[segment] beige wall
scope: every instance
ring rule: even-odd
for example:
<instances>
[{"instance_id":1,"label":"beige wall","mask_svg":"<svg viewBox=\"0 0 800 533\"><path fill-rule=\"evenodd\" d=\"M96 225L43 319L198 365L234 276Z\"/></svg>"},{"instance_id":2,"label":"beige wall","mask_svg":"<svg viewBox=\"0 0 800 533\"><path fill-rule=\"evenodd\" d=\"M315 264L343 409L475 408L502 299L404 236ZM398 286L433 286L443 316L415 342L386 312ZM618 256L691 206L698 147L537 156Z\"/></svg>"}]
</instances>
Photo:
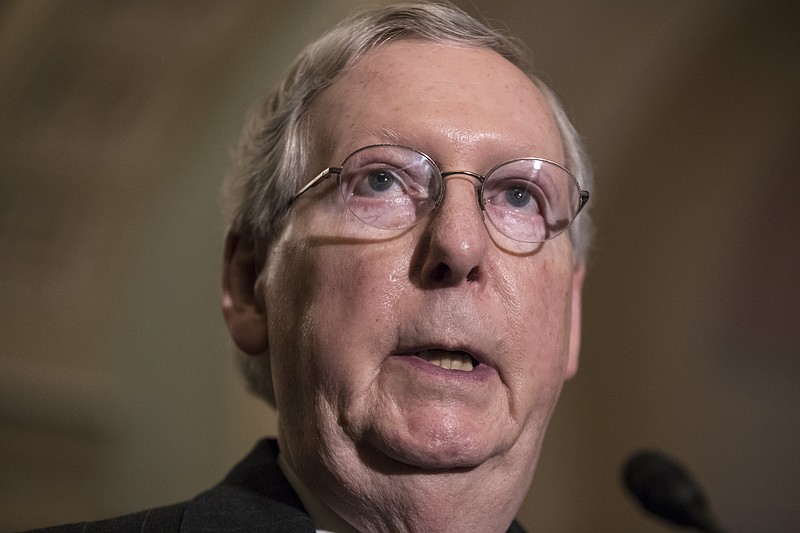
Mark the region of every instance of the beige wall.
<instances>
[{"instance_id":1,"label":"beige wall","mask_svg":"<svg viewBox=\"0 0 800 533\"><path fill-rule=\"evenodd\" d=\"M190 8L176 3L8 2L0 10L0 395L0 531L112 514L185 498L217 481L258 435L273 431L272 413L242 391L218 309L221 238L216 192L245 109L281 72L297 49L359 3L354 1L308 3L218 2ZM800 228L794 205L798 190L800 122L800 13L795 3L749 1L601 2L515 2L497 0L457 3L505 22L531 46L537 65L560 94L583 135L595 164L598 184L591 198L599 234L586 290L584 347L580 375L566 386L522 520L533 531L669 531L638 512L620 488L619 466L629 452L644 446L661 448L687 463L711 495L718 516L731 532L800 530L797 409L800 405L800 283L797 276Z\"/></svg>"}]
</instances>

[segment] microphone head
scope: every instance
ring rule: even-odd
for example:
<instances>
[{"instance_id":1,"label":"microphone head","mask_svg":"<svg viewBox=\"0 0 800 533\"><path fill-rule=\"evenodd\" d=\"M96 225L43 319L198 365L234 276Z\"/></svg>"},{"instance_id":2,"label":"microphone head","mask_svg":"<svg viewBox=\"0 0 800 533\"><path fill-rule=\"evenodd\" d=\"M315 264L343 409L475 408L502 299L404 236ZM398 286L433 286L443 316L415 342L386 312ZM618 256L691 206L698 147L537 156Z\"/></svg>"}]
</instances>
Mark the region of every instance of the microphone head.
<instances>
[{"instance_id":1,"label":"microphone head","mask_svg":"<svg viewBox=\"0 0 800 533\"><path fill-rule=\"evenodd\" d=\"M716 531L706 506L706 499L699 487L681 466L657 452L647 450L638 452L627 460L624 470L624 481L630 492L634 495L644 508L674 524L684 527L695 527L703 531Z\"/></svg>"}]
</instances>

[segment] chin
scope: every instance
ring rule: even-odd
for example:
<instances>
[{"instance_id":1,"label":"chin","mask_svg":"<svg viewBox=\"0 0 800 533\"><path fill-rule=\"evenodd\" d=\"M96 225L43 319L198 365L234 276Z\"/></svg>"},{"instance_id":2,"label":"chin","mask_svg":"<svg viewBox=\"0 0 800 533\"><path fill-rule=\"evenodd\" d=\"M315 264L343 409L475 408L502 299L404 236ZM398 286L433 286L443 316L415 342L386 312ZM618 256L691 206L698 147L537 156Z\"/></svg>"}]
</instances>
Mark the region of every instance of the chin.
<instances>
[{"instance_id":1,"label":"chin","mask_svg":"<svg viewBox=\"0 0 800 533\"><path fill-rule=\"evenodd\" d=\"M485 428L471 423L461 424L452 424L447 420L427 418L426 423L415 425L397 425L386 432L376 432L367 438L367 446L371 448L376 460L394 466L399 469L446 470L475 468L507 451L510 447L509 438L499 438L493 434L488 434ZM381 456L385 461L380 461Z\"/></svg>"}]
</instances>

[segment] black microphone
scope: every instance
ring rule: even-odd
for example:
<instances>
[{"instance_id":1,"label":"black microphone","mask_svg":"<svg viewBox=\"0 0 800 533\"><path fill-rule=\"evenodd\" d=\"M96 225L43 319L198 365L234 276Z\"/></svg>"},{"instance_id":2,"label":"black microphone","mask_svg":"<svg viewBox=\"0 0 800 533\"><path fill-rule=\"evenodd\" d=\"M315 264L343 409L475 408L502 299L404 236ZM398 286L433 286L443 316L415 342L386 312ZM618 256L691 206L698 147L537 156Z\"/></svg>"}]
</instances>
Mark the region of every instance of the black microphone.
<instances>
[{"instance_id":1,"label":"black microphone","mask_svg":"<svg viewBox=\"0 0 800 533\"><path fill-rule=\"evenodd\" d=\"M660 454L652 451L640 451L627 460L624 470L624 481L630 491L638 500L645 509L674 524L683 527L692 527L707 533L722 533L713 519L705 497L699 487L681 466Z\"/></svg>"}]
</instances>

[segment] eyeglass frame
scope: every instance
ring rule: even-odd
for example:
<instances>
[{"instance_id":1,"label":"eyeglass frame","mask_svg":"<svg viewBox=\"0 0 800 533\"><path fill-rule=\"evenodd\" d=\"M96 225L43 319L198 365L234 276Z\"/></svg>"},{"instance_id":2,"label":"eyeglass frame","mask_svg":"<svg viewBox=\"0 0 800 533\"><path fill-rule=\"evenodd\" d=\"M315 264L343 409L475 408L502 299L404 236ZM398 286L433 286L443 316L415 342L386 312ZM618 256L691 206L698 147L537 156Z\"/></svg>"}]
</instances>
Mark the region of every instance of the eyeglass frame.
<instances>
[{"instance_id":1,"label":"eyeglass frame","mask_svg":"<svg viewBox=\"0 0 800 533\"><path fill-rule=\"evenodd\" d=\"M487 213L484 201L483 188L486 178L492 174L497 168L519 161L540 161L556 166L565 172L573 181L578 191L578 205L568 224L559 232L538 243L543 243L553 239L568 230L581 211L589 201L590 191L581 188L580 183L572 172L563 165L549 159L537 157L519 157L503 161L495 165L484 175L471 171L464 170L442 171L432 158L420 150L403 145L388 143L378 143L356 149L345 158L341 166L334 166L324 169L299 190L288 202L285 209L289 210L296 200L306 192L315 187L333 175L337 175L337 181L341 190L341 174L347 161L356 154L369 148L400 148L412 151L420 155L429 162L440 177L441 185L440 191L431 208L425 216L437 208L444 198L446 185L445 178L454 175L465 175L477 179L480 184L476 191L477 201L482 212ZM412 225L398 228L382 228L369 224L353 213L361 222L371 227L387 230L396 230L407 229L414 226L422 220L424 216L417 218ZM517 242L525 242L508 235L498 228L496 229L505 236ZM345 198L345 205L352 214L352 210ZM493 220L491 224L496 226ZM530 244L537 242L532 240Z\"/></svg>"}]
</instances>

